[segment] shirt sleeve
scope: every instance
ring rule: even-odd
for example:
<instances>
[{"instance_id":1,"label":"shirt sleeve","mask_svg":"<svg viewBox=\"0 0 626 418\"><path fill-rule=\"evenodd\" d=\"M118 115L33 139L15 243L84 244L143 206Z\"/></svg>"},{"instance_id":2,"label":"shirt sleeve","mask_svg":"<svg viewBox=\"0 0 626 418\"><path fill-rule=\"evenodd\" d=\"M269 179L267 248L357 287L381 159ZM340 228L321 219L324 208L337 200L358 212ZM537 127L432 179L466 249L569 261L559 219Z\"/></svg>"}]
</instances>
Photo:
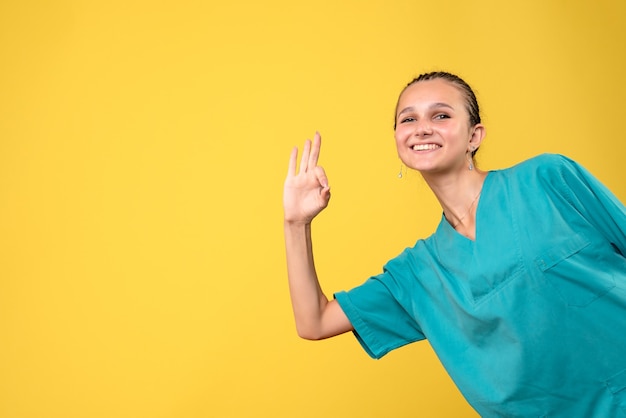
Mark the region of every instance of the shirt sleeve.
<instances>
[{"instance_id":1,"label":"shirt sleeve","mask_svg":"<svg viewBox=\"0 0 626 418\"><path fill-rule=\"evenodd\" d=\"M414 318L410 315L394 295L385 282L390 276L389 271L371 278L361 285L347 292L343 291L334 295L339 304L349 319L354 329L354 335L367 353L373 358L378 359L394 349L425 338Z\"/></svg>"},{"instance_id":2,"label":"shirt sleeve","mask_svg":"<svg viewBox=\"0 0 626 418\"><path fill-rule=\"evenodd\" d=\"M575 208L623 255L626 255L626 208L609 189L582 166L566 157L561 156L561 163L560 178L566 197Z\"/></svg>"}]
</instances>

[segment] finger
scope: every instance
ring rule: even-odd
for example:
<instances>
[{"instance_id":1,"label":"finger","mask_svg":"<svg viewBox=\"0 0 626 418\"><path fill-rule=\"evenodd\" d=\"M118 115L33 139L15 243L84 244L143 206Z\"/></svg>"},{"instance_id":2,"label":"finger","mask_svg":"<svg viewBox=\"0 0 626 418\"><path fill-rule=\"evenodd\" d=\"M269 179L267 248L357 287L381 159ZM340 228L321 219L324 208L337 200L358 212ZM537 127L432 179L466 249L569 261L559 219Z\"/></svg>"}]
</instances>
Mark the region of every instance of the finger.
<instances>
[{"instance_id":1,"label":"finger","mask_svg":"<svg viewBox=\"0 0 626 418\"><path fill-rule=\"evenodd\" d=\"M316 166L318 162L321 146L321 136L318 131L317 133L316 131L313 141L311 151L308 162L308 167L312 168Z\"/></svg>"},{"instance_id":2,"label":"finger","mask_svg":"<svg viewBox=\"0 0 626 418\"><path fill-rule=\"evenodd\" d=\"M324 170L321 166L317 166L314 168L317 179L320 185L324 188L329 188L328 180Z\"/></svg>"},{"instance_id":3,"label":"finger","mask_svg":"<svg viewBox=\"0 0 626 418\"><path fill-rule=\"evenodd\" d=\"M321 190L320 195L325 206L327 206L331 196L330 189L331 188L326 187Z\"/></svg>"},{"instance_id":4,"label":"finger","mask_svg":"<svg viewBox=\"0 0 626 418\"><path fill-rule=\"evenodd\" d=\"M307 140L304 145L303 148L300 165L300 173L304 173L306 172L308 168L308 164L311 147L311 141Z\"/></svg>"},{"instance_id":5,"label":"finger","mask_svg":"<svg viewBox=\"0 0 626 418\"><path fill-rule=\"evenodd\" d=\"M323 169L320 167L316 167L316 173L319 181L322 186L320 192L320 196L322 200L324 207L328 205L330 198L331 194L327 179Z\"/></svg>"},{"instance_id":6,"label":"finger","mask_svg":"<svg viewBox=\"0 0 626 418\"><path fill-rule=\"evenodd\" d=\"M295 175L296 171L297 162L298 148L294 147L291 152L288 169L288 176L291 175Z\"/></svg>"}]
</instances>

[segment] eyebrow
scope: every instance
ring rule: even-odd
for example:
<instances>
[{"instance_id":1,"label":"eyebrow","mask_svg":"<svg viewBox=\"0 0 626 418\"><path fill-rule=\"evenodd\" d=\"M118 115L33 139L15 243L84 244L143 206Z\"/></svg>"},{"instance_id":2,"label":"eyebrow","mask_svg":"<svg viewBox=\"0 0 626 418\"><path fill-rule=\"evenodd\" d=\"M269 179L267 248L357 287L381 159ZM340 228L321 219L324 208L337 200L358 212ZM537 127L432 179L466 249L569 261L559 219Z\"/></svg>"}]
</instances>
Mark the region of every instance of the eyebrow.
<instances>
[{"instance_id":1,"label":"eyebrow","mask_svg":"<svg viewBox=\"0 0 626 418\"><path fill-rule=\"evenodd\" d=\"M441 102L437 102L432 104L427 109L431 109L443 107L448 108L452 110L454 110L454 108L448 104L446 103ZM407 112L413 111L416 109L412 106L410 106L405 108L397 114L399 116Z\"/></svg>"}]
</instances>

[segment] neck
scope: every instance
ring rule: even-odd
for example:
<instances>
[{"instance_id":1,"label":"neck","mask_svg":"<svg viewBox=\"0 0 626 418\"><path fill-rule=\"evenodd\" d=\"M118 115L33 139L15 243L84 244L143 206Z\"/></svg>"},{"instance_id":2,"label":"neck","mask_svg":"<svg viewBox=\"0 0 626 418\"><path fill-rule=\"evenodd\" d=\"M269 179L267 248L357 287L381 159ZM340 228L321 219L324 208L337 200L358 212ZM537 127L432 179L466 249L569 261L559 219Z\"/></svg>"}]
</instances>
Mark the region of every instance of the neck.
<instances>
[{"instance_id":1,"label":"neck","mask_svg":"<svg viewBox=\"0 0 626 418\"><path fill-rule=\"evenodd\" d=\"M425 180L437 198L449 223L457 230L462 228L470 230L466 235L473 235L475 220L475 212L477 204L482 188L483 183L487 173L477 169L443 176L423 175Z\"/></svg>"}]
</instances>

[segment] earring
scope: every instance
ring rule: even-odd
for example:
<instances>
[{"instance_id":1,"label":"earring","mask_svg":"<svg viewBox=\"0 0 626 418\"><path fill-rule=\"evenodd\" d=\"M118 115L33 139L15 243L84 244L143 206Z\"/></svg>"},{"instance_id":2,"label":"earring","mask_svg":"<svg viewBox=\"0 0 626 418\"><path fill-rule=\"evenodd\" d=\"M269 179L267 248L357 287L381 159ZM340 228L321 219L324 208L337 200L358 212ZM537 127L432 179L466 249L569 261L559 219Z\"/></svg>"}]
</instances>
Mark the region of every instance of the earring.
<instances>
[{"instance_id":1,"label":"earring","mask_svg":"<svg viewBox=\"0 0 626 418\"><path fill-rule=\"evenodd\" d=\"M470 172L471 171L474 169L472 154L474 150L474 149L473 145L470 149L470 152L467 153L467 157L469 164L468 168Z\"/></svg>"},{"instance_id":2,"label":"earring","mask_svg":"<svg viewBox=\"0 0 626 418\"><path fill-rule=\"evenodd\" d=\"M401 179L402 177L403 179L403 166L402 163L400 166L400 170L397 176L397 177ZM405 168L405 172L406 174L406 170Z\"/></svg>"}]
</instances>

